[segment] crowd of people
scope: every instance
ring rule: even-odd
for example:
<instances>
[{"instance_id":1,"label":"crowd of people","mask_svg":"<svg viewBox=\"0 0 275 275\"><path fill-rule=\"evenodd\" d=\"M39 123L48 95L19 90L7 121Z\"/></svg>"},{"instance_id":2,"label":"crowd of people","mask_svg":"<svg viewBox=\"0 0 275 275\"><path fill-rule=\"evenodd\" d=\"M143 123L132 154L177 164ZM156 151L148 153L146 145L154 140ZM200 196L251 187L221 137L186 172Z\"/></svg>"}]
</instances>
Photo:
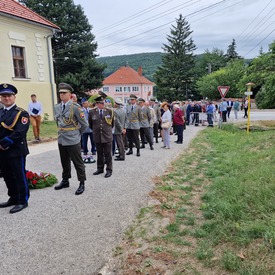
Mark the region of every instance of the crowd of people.
<instances>
[{"instance_id":1,"label":"crowd of people","mask_svg":"<svg viewBox=\"0 0 275 275\"><path fill-rule=\"evenodd\" d=\"M70 186L71 170L71 161L74 166L79 184L75 194L80 195L85 191L86 171L85 163L96 163L96 170L92 175L99 175L105 173L104 178L112 177L113 167L113 161L125 161L126 157L135 153L137 157L141 157L141 150L148 145L150 150L154 150L154 143L163 142L162 149L171 149L171 135L177 135L176 144L183 144L183 133L188 125L206 125L212 128L220 113L220 118L225 122L229 117L232 109L236 120L240 109L239 100L223 99L219 103L210 101L173 101L163 100L161 104L154 97L147 101L142 98L137 98L136 94L131 94L126 105L118 99L114 99L114 106L105 93L99 92L94 103L90 103L87 99L83 99L79 104L72 88L68 83L59 83L58 90L60 101L54 108L54 118L57 124L58 132L58 147L62 169L62 181L53 188L57 191ZM15 105L17 90L12 84L0 84L0 93L2 104L0 108L0 153L1 169L8 191L9 201L0 204L0 208L14 206L9 213L19 212L28 206L29 190L25 171L26 157L29 152L26 137L30 122L32 126L35 139L40 141L40 130L42 106L36 99L36 95L32 94L30 103L28 107L28 112Z\"/></svg>"}]
</instances>

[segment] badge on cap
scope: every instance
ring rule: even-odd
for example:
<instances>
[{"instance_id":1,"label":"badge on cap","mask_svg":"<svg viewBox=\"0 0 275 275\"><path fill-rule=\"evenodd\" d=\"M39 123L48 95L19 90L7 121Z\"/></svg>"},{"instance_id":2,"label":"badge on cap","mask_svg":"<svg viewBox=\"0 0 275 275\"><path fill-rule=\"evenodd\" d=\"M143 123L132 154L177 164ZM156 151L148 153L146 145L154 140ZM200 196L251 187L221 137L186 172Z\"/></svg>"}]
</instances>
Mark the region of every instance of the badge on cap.
<instances>
[{"instance_id":1,"label":"badge on cap","mask_svg":"<svg viewBox=\"0 0 275 275\"><path fill-rule=\"evenodd\" d=\"M28 123L28 118L26 117L22 117L21 122L21 123L25 125L26 124Z\"/></svg>"}]
</instances>

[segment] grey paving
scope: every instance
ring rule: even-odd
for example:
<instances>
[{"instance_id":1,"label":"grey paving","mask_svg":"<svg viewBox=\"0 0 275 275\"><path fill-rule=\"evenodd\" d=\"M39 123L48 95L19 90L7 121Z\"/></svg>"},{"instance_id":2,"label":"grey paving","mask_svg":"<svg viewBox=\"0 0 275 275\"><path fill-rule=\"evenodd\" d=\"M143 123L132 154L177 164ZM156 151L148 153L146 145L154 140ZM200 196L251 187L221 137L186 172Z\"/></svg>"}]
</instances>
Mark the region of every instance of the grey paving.
<instances>
[{"instance_id":1,"label":"grey paving","mask_svg":"<svg viewBox=\"0 0 275 275\"><path fill-rule=\"evenodd\" d=\"M91 175L96 169L96 164L87 164L87 177L86 190L81 196L75 196L74 193L78 185L75 173L73 175L70 188L56 191L52 188L48 188L41 190L32 190L28 208L21 212L12 215L8 213L8 209L0 209L0 275L54 275L58 274L73 275L93 275L104 266L112 254L112 250L118 245L124 230L129 226L141 207L146 206L148 199L148 194L153 188L151 178L163 173L168 164L187 148L189 143L203 127L189 126L184 133L184 144L178 146L172 142L172 146L170 150L161 149L162 143L155 144L155 151L142 148L140 159L134 155L128 156L125 162L114 162L114 169L112 178L105 179L103 174L96 176ZM37 172L49 172L61 177L61 169L56 141L29 146L31 153L27 159L27 169ZM251 120L264 119L274 119L275 112L271 110L264 112L251 112ZM7 201L7 192L3 179L0 179L0 201ZM243 116L240 111L239 116ZM175 136L171 136L175 141Z\"/></svg>"},{"instance_id":2,"label":"grey paving","mask_svg":"<svg viewBox=\"0 0 275 275\"><path fill-rule=\"evenodd\" d=\"M0 209L0 230L1 234L0 247L0 275L45 274L95 274L108 260L112 253L112 249L118 245L124 230L129 226L141 207L145 206L148 200L148 194L153 188L151 178L162 173L172 159L176 158L188 145L192 138L203 128L190 126L184 134L184 144L180 145L174 144L176 136L172 135L172 146L170 150L160 148L162 143L155 144L155 150L151 151L148 147L141 150L141 158L134 155L127 156L125 162L114 162L114 169L112 178L105 179L103 174L97 176L91 175L96 169L96 164L86 164L87 176L86 190L81 196L75 196L74 193L79 184L73 171L70 188L57 191L52 188L48 188L40 190L32 190L28 208L21 212L12 215L8 213L8 209ZM56 141L29 146L31 153L27 159L27 169L37 172L49 172L61 177L61 169ZM6 189L3 179L0 179L0 201L7 200Z\"/></svg>"}]
</instances>

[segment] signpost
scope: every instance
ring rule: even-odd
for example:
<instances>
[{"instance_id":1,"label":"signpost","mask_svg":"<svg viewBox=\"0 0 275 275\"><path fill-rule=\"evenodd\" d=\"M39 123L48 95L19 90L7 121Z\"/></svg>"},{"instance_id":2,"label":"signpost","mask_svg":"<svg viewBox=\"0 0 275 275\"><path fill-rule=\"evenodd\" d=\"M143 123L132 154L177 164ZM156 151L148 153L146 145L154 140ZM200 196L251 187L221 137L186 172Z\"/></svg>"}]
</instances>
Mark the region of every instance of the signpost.
<instances>
[{"instance_id":1,"label":"signpost","mask_svg":"<svg viewBox=\"0 0 275 275\"><path fill-rule=\"evenodd\" d=\"M229 91L230 87L231 86L218 86L218 89L222 98L224 98L228 91Z\"/></svg>"},{"instance_id":2,"label":"signpost","mask_svg":"<svg viewBox=\"0 0 275 275\"><path fill-rule=\"evenodd\" d=\"M255 85L255 84L251 82L250 82L246 84L247 88L247 92L245 92L245 96L246 94L248 98L248 113L247 128L247 133L249 133L250 125L250 104L251 106L250 100L250 96L254 93L250 90L253 88L251 87Z\"/></svg>"}]
</instances>

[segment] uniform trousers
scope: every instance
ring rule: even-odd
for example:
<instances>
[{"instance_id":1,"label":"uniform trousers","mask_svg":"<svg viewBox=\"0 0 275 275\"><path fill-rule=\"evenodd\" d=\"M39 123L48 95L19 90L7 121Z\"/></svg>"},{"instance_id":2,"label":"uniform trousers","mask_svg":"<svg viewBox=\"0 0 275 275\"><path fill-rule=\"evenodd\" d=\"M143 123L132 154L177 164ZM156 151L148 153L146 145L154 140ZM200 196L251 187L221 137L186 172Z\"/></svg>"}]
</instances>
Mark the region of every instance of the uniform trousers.
<instances>
[{"instance_id":1,"label":"uniform trousers","mask_svg":"<svg viewBox=\"0 0 275 275\"><path fill-rule=\"evenodd\" d=\"M140 136L142 144L142 145L146 145L145 144L147 140L149 144L152 145L153 145L153 142L151 138L149 127L141 127L140 130Z\"/></svg>"},{"instance_id":2,"label":"uniform trousers","mask_svg":"<svg viewBox=\"0 0 275 275\"><path fill-rule=\"evenodd\" d=\"M126 129L127 136L129 145L129 149L132 149L134 147L133 142L134 140L137 149L140 149L139 133L139 129Z\"/></svg>"},{"instance_id":3,"label":"uniform trousers","mask_svg":"<svg viewBox=\"0 0 275 275\"><path fill-rule=\"evenodd\" d=\"M29 190L28 184L26 176L25 164L26 162L26 156L19 156L17 157L7 157L5 158L6 159L0 158L3 177L7 187L8 191L8 195L12 201L16 202L19 204L25 204L28 200L30 195Z\"/></svg>"},{"instance_id":4,"label":"uniform trousers","mask_svg":"<svg viewBox=\"0 0 275 275\"><path fill-rule=\"evenodd\" d=\"M106 170L112 171L113 170L112 165L112 141L105 143L94 143L96 144L97 154L97 170L103 171L104 169L104 165L106 162Z\"/></svg>"},{"instance_id":5,"label":"uniform trousers","mask_svg":"<svg viewBox=\"0 0 275 275\"><path fill-rule=\"evenodd\" d=\"M59 151L60 155L61 163L63 169L62 173L62 177L64 180L68 180L71 176L71 161L72 161L76 170L77 174L78 181L85 181L86 179L85 167L81 154L81 146L79 142L78 144L72 145L68 145L64 146L60 144L58 144Z\"/></svg>"},{"instance_id":6,"label":"uniform trousers","mask_svg":"<svg viewBox=\"0 0 275 275\"><path fill-rule=\"evenodd\" d=\"M114 135L115 137L116 142L118 149L119 153L119 157L123 159L125 159L125 150L123 138L123 134L116 134Z\"/></svg>"},{"instance_id":7,"label":"uniform trousers","mask_svg":"<svg viewBox=\"0 0 275 275\"><path fill-rule=\"evenodd\" d=\"M37 116L30 116L30 121L32 125L34 137L37 138L39 138L40 134L41 117L40 115L39 115Z\"/></svg>"},{"instance_id":8,"label":"uniform trousers","mask_svg":"<svg viewBox=\"0 0 275 275\"><path fill-rule=\"evenodd\" d=\"M158 141L159 129L159 122L155 123L154 122L153 130L154 136L156 140L157 141Z\"/></svg>"}]
</instances>

